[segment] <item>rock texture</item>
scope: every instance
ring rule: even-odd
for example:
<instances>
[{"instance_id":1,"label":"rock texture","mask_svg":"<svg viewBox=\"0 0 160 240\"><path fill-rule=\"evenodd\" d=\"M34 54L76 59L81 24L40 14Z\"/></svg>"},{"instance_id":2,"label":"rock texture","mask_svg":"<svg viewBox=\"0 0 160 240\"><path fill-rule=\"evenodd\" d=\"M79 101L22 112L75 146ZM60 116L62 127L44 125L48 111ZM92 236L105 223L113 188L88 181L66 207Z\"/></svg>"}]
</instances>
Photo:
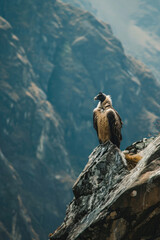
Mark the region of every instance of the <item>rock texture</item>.
<instances>
[{"instance_id":1,"label":"rock texture","mask_svg":"<svg viewBox=\"0 0 160 240\"><path fill-rule=\"evenodd\" d=\"M80 8L86 11L86 10L93 13L96 13L96 8L95 10L92 6L92 3L88 1L82 0L81 1L77 0L62 0L62 2L71 4L76 7Z\"/></svg>"},{"instance_id":2,"label":"rock texture","mask_svg":"<svg viewBox=\"0 0 160 240\"><path fill-rule=\"evenodd\" d=\"M122 152L114 146L111 142L107 142L105 145L101 145L96 148L89 157L88 163L83 171L80 175L73 187L74 198L67 209L66 216L63 224L52 234L50 234L50 239L59 240L57 239L66 240L86 240L84 239L97 240L99 239L104 240L118 240L122 239L125 240L134 239L138 240L143 239L159 239L160 235L160 224L159 220L160 216L160 191L159 187L160 177L160 135L157 138L149 140L148 146L141 145L141 153L143 157L136 167L130 171L127 170L127 165Z\"/></svg>"},{"instance_id":3,"label":"rock texture","mask_svg":"<svg viewBox=\"0 0 160 240\"><path fill-rule=\"evenodd\" d=\"M65 206L71 198L72 195L70 189L73 181L72 176L72 169L70 165L68 155L65 146L63 129L61 127L61 120L51 104L47 100L47 96L36 84L34 71L18 38L14 33L12 26L4 19L0 17L0 63L1 67L0 76L0 164L1 168L0 181L0 204L2 208L0 218L0 239L7 240L34 239L38 240L46 237L52 223L56 223L62 219ZM66 198L60 202L58 201L65 192ZM53 196L49 195L53 191Z\"/></svg>"}]
</instances>

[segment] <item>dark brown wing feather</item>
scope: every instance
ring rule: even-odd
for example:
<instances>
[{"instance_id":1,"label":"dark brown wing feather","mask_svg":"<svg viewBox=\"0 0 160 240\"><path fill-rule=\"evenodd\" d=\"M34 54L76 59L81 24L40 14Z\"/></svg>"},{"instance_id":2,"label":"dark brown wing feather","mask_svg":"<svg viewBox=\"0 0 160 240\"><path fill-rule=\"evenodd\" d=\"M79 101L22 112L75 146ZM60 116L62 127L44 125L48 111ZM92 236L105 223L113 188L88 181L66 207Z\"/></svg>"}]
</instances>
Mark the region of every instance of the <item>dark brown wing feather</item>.
<instances>
[{"instance_id":1,"label":"dark brown wing feather","mask_svg":"<svg viewBox=\"0 0 160 240\"><path fill-rule=\"evenodd\" d=\"M114 110L117 115L117 116L119 120L118 128L119 130L120 140L122 140L121 128L122 128L123 123L120 116L116 110Z\"/></svg>"},{"instance_id":2,"label":"dark brown wing feather","mask_svg":"<svg viewBox=\"0 0 160 240\"><path fill-rule=\"evenodd\" d=\"M111 112L108 112L107 116L110 128L111 142L117 146L119 149L120 145L120 142L122 138L121 131L122 126L122 122L120 117L118 113L116 111L112 112L114 111L109 111ZM118 121L116 119L115 113L116 115L117 113Z\"/></svg>"},{"instance_id":3,"label":"dark brown wing feather","mask_svg":"<svg viewBox=\"0 0 160 240\"><path fill-rule=\"evenodd\" d=\"M93 126L95 129L97 133L98 136L98 130L97 121L97 117L96 112L93 112Z\"/></svg>"}]
</instances>

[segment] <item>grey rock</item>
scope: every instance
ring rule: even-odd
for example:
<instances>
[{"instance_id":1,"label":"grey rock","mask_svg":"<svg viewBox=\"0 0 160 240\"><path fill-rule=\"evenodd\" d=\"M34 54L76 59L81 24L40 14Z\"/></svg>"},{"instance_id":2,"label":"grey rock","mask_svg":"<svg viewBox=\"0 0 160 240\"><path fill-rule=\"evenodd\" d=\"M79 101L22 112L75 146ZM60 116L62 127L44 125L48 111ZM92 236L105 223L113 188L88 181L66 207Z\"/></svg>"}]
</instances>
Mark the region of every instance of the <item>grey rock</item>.
<instances>
[{"instance_id":1,"label":"grey rock","mask_svg":"<svg viewBox=\"0 0 160 240\"><path fill-rule=\"evenodd\" d=\"M155 138L156 137L151 137L149 138L144 138L141 140L134 143L126 148L123 152L128 153L132 153L136 154L138 153L148 146L150 142L151 143Z\"/></svg>"},{"instance_id":2,"label":"grey rock","mask_svg":"<svg viewBox=\"0 0 160 240\"><path fill-rule=\"evenodd\" d=\"M156 220L160 217L160 191L159 187L160 175L160 136L159 136L150 142L147 147L143 148L143 157L134 169L129 172L126 167L126 163L120 150L115 147L111 142L101 145L94 149L93 153L90 155L88 163L83 171L80 175L73 187L73 191L75 196L67 209L66 216L62 225L52 234L50 234L50 239L59 240L85 240L89 239L94 240L109 240L113 239L117 240L140 239L156 239L160 234L160 222Z\"/></svg>"}]
</instances>

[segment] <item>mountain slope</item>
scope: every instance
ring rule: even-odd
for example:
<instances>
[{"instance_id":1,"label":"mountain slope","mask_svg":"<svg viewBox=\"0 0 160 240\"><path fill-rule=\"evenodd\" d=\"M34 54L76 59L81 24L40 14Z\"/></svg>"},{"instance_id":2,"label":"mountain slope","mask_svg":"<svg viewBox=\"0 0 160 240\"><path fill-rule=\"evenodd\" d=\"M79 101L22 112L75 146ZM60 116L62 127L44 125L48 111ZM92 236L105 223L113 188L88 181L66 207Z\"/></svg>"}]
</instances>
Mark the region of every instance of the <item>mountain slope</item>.
<instances>
[{"instance_id":1,"label":"mountain slope","mask_svg":"<svg viewBox=\"0 0 160 240\"><path fill-rule=\"evenodd\" d=\"M71 197L70 186L71 177L68 177L71 172L71 168L65 147L63 131L61 127L61 119L47 100L45 93L34 83L35 75L31 65L29 62L17 36L15 35L11 26L6 20L0 17L0 32L1 36L0 53L0 64L2 68L0 79L0 147L0 161L2 173L0 179L1 198L0 203L2 207L0 222L1 231L0 238L7 239L44 239L52 224L56 224L62 219L65 205ZM65 192L66 198L59 203L59 199ZM56 192L56 196L53 197ZM40 238L39 234L42 234Z\"/></svg>"},{"instance_id":2,"label":"mountain slope","mask_svg":"<svg viewBox=\"0 0 160 240\"><path fill-rule=\"evenodd\" d=\"M61 2L68 3L74 6L82 9L86 11L86 10L90 12L92 8L92 12L94 12L94 8L93 10L92 5L89 1L81 0L82 1L76 0L64 0Z\"/></svg>"},{"instance_id":3,"label":"mountain slope","mask_svg":"<svg viewBox=\"0 0 160 240\"><path fill-rule=\"evenodd\" d=\"M112 26L114 34L120 39L124 46L127 53L135 57L143 62L151 69L158 80L160 80L159 75L160 75L159 66L158 64L160 59L160 38L159 23L160 9L160 5L158 1L138 0L133 1L131 0L121 0L117 2L114 2L110 0L103 0L100 2L97 0L89 0L84 2L79 0L63 0L63 1L71 3L75 6L80 7L93 13L97 17L105 22L108 22Z\"/></svg>"},{"instance_id":4,"label":"mountain slope","mask_svg":"<svg viewBox=\"0 0 160 240\"><path fill-rule=\"evenodd\" d=\"M132 71L135 64L133 60L129 60L124 53L121 43L115 38L111 32L110 26L95 19L92 15L56 1L50 2L41 1L40 7L28 1L24 9L22 3L15 6L8 2L4 4L4 8L2 12L12 23L16 32L23 43L25 50L35 72L37 77L37 83L45 92L48 98L60 115L62 119L66 119L65 130L65 139L68 144L73 143L72 139L79 135L80 129L83 136L86 136L86 140L81 138L85 147L90 133L93 138L93 133L91 121L94 104L91 100L96 93L101 90L112 95L114 105L120 113L124 122L130 122L130 126L125 125L124 132L124 147L132 134L132 139L129 139L129 143L143 136L156 131L154 127L150 132L151 125L143 131L141 126L134 137L132 131L130 136L126 137L129 128L133 129L129 116L133 119L133 109L137 110L136 117L140 126L142 122L143 115L150 111L142 106L146 102L146 97L143 93L149 97L147 98L153 98L153 102L158 102L156 90L152 93L150 86L157 88L157 84L151 73L140 63L136 63L137 67L141 72L134 74ZM81 144L79 136L76 140L74 138L74 149L77 150ZM154 122L157 117L156 105L151 112L153 117L150 121ZM143 85L148 85L148 90L143 90ZM91 150L91 146L85 153L84 157ZM28 7L32 10L30 14L27 12ZM13 12L7 11L13 7ZM126 109L132 114L126 114ZM136 106L140 106L139 111ZM13 13L20 12L17 15Z\"/></svg>"}]
</instances>

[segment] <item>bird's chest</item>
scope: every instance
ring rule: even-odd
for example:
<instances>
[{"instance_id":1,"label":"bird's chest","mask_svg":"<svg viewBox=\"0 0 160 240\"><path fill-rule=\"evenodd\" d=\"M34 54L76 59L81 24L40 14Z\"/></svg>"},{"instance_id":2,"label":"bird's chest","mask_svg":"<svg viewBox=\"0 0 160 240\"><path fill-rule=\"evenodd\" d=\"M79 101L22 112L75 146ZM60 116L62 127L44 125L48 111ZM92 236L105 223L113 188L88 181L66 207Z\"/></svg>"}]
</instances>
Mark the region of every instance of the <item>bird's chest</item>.
<instances>
[{"instance_id":1,"label":"bird's chest","mask_svg":"<svg viewBox=\"0 0 160 240\"><path fill-rule=\"evenodd\" d=\"M110 131L109 124L107 116L107 111L104 111L100 113L97 119L98 131L98 136L99 138L103 143L110 139Z\"/></svg>"}]
</instances>

